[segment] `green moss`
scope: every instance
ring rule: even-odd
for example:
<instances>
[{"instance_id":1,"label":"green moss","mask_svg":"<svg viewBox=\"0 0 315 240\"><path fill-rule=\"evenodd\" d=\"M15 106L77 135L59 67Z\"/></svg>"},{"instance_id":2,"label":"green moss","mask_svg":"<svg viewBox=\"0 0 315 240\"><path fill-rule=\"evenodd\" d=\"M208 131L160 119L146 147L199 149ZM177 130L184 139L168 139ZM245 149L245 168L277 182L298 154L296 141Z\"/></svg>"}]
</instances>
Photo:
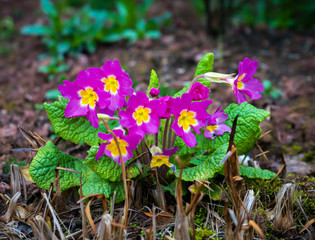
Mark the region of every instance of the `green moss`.
<instances>
[{"instance_id":1,"label":"green moss","mask_svg":"<svg viewBox=\"0 0 315 240\"><path fill-rule=\"evenodd\" d=\"M292 147L296 153L300 153L302 149L303 148L299 145L293 145Z\"/></svg>"},{"instance_id":2,"label":"green moss","mask_svg":"<svg viewBox=\"0 0 315 240\"><path fill-rule=\"evenodd\" d=\"M217 233L216 232L210 229L202 228L196 228L195 231L195 239L198 240L203 240L207 239L214 240L219 240L223 238L221 238L212 237L210 236L213 236ZM191 229L189 230L191 237L192 235L192 230ZM210 237L211 237L210 239L209 237Z\"/></svg>"},{"instance_id":3,"label":"green moss","mask_svg":"<svg viewBox=\"0 0 315 240\"><path fill-rule=\"evenodd\" d=\"M315 152L310 152L305 154L304 155L304 156L301 160L305 162L313 162L311 161L315 160Z\"/></svg>"}]
</instances>

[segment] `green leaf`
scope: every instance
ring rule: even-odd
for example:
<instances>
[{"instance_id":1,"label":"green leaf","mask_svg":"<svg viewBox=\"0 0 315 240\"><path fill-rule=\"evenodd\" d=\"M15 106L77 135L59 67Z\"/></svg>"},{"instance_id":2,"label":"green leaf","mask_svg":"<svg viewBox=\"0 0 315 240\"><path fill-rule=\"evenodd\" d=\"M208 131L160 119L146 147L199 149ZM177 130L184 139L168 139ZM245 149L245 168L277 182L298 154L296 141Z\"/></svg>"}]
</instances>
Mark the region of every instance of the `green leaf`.
<instances>
[{"instance_id":1,"label":"green leaf","mask_svg":"<svg viewBox=\"0 0 315 240\"><path fill-rule=\"evenodd\" d=\"M239 166L240 174L241 176L245 176L249 178L269 179L275 178L276 174L270 171L261 169L260 168L256 168L243 166Z\"/></svg>"},{"instance_id":2,"label":"green leaf","mask_svg":"<svg viewBox=\"0 0 315 240\"><path fill-rule=\"evenodd\" d=\"M145 36L149 38L156 39L160 38L161 36L161 32L158 30L148 30L145 32Z\"/></svg>"},{"instance_id":3,"label":"green leaf","mask_svg":"<svg viewBox=\"0 0 315 240\"><path fill-rule=\"evenodd\" d=\"M149 85L147 91L148 89L148 93L152 88L158 88L159 86L159 80L156 72L154 72L156 71L152 69L151 72L150 80Z\"/></svg>"},{"instance_id":4,"label":"green leaf","mask_svg":"<svg viewBox=\"0 0 315 240\"><path fill-rule=\"evenodd\" d=\"M125 198L123 183L122 181L118 182L112 182L105 180L101 178L95 173L93 173L87 180L83 186L82 187L82 191L84 196L85 196L98 193L99 194L104 194L106 198L111 198L115 191L116 191L116 195L115 202L117 203L122 202Z\"/></svg>"},{"instance_id":5,"label":"green leaf","mask_svg":"<svg viewBox=\"0 0 315 240\"><path fill-rule=\"evenodd\" d=\"M41 0L41 4L43 12L48 16L48 17L53 18L59 15L58 14L58 13L55 7L51 1L47 0Z\"/></svg>"},{"instance_id":6,"label":"green leaf","mask_svg":"<svg viewBox=\"0 0 315 240\"><path fill-rule=\"evenodd\" d=\"M138 35L137 31L136 31L132 29L127 29L123 31L122 30L121 35L122 37L131 41L132 41L132 42L137 40L139 36Z\"/></svg>"},{"instance_id":7,"label":"green leaf","mask_svg":"<svg viewBox=\"0 0 315 240\"><path fill-rule=\"evenodd\" d=\"M103 179L105 180L114 181L120 181L122 173L121 167L119 164L109 157L105 155L102 157L96 162L95 159L99 147L97 144L96 146L92 146L90 150L88 151L88 155L84 163L85 164L90 167L93 171ZM136 166L133 166L128 168L127 173L128 171L128 176L129 178L133 178L139 175L141 173L140 172Z\"/></svg>"},{"instance_id":8,"label":"green leaf","mask_svg":"<svg viewBox=\"0 0 315 240\"><path fill-rule=\"evenodd\" d=\"M121 34L117 33L112 33L110 34L104 35L101 39L102 42L115 42L121 40L122 36Z\"/></svg>"},{"instance_id":9,"label":"green leaf","mask_svg":"<svg viewBox=\"0 0 315 240\"><path fill-rule=\"evenodd\" d=\"M88 179L92 172L87 166L82 163L82 160L65 154L58 149L51 141L48 141L44 147L40 148L30 164L29 171L30 174L35 183L41 188L48 190L51 182L55 179L55 169L57 166L65 168L70 168L80 172L82 172L82 181L83 183ZM65 190L71 187L80 185L80 175L69 171L59 170L61 190Z\"/></svg>"},{"instance_id":10,"label":"green leaf","mask_svg":"<svg viewBox=\"0 0 315 240\"><path fill-rule=\"evenodd\" d=\"M43 25L36 24L34 25L25 26L21 29L21 33L25 35L43 36L48 35L51 33L51 29Z\"/></svg>"},{"instance_id":11,"label":"green leaf","mask_svg":"<svg viewBox=\"0 0 315 240\"><path fill-rule=\"evenodd\" d=\"M214 55L213 53L209 53L203 56L203 57L198 64L195 72L194 77L204 74L208 72L212 72L213 68L214 59Z\"/></svg>"},{"instance_id":12,"label":"green leaf","mask_svg":"<svg viewBox=\"0 0 315 240\"><path fill-rule=\"evenodd\" d=\"M198 64L195 72L194 77L201 75L208 72L211 72L213 68L214 57L213 53L209 53L203 56L203 57ZM175 94L174 95L173 97L181 97L181 95L187 91L191 83L188 83L184 88ZM196 81L199 82L210 89L210 85L211 85L210 81L201 78Z\"/></svg>"},{"instance_id":13,"label":"green leaf","mask_svg":"<svg viewBox=\"0 0 315 240\"><path fill-rule=\"evenodd\" d=\"M51 104L43 103L48 116L54 128L56 134L59 134L59 136L66 140L72 141L76 144L82 141L86 143L91 146L96 145L102 142L102 141L98 136L99 129L93 127L90 122L84 116L80 117L70 118L66 118L64 112L69 100L60 96L60 101Z\"/></svg>"}]
</instances>

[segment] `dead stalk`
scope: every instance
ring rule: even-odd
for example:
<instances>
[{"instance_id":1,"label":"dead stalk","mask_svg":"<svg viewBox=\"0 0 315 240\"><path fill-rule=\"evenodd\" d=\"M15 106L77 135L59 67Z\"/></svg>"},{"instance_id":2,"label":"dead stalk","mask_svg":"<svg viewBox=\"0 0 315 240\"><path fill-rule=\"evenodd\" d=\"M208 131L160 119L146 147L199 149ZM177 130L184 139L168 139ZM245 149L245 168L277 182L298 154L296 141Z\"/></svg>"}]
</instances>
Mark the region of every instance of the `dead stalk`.
<instances>
[{"instance_id":1,"label":"dead stalk","mask_svg":"<svg viewBox=\"0 0 315 240\"><path fill-rule=\"evenodd\" d=\"M58 220L56 216L56 214L52 206L51 205L47 196L45 192L43 195L45 199L50 210L51 214L53 218L54 224L57 228L61 239L64 240L65 238L62 230Z\"/></svg>"}]
</instances>

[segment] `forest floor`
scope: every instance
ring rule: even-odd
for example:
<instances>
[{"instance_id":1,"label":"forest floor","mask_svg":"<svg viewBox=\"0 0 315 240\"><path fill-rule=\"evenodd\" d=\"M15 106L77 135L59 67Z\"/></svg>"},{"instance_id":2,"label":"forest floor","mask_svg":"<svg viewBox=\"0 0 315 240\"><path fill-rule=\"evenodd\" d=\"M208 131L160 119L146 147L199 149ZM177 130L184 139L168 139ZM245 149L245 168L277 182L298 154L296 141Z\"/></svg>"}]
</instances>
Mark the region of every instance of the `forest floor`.
<instances>
[{"instance_id":1,"label":"forest floor","mask_svg":"<svg viewBox=\"0 0 315 240\"><path fill-rule=\"evenodd\" d=\"M238 63L246 57L255 58L258 62L258 69L255 75L260 81L269 80L274 84L274 89L281 89L280 97L273 99L267 92L262 98L251 103L261 108L271 112L271 116L261 124L263 133L271 130L270 134L263 138L260 143L264 151L268 151L267 156L271 164L267 164L262 157L258 159L262 167L277 172L281 166L281 153L283 153L287 166L287 173L293 173L303 176L315 176L315 49L315 38L308 34L299 33L286 30L269 30L265 28L253 29L249 27L229 28L224 37L216 38L206 34L204 26L197 21L187 22L184 16L191 10L182 6L175 14L177 20L174 27L164 31L161 38L157 40L140 40L131 45L124 42L120 42L112 44L100 44L94 54L81 54L78 58L70 57L65 60L71 69L65 73L67 80L74 80L79 71L91 67L100 67L109 59L118 59L136 84L136 90L146 90L150 76L151 69L155 69L159 77L161 85L165 87L164 91L171 89L179 89L192 80L195 67L203 55L209 52L213 52L215 57L213 71L225 73L238 73ZM29 153L12 151L12 149L29 147L17 126L37 133L47 141L54 133L51 128L51 124L42 106L42 102L52 102L45 97L48 90L57 89L59 81L47 81L47 76L38 72L38 67L47 62L38 60L38 56L45 51L40 38L19 35L19 31L22 26L43 21L37 1L9 1L0 8L0 16L13 16L16 32L10 39L0 41L0 111L0 173L6 172L7 165L12 162L30 161L32 157ZM214 101L212 110L219 106L225 107L230 103L236 101L231 89L213 84L210 89ZM66 151L78 157L85 157L84 149L74 148ZM0 184L0 192L7 191Z\"/></svg>"}]
</instances>

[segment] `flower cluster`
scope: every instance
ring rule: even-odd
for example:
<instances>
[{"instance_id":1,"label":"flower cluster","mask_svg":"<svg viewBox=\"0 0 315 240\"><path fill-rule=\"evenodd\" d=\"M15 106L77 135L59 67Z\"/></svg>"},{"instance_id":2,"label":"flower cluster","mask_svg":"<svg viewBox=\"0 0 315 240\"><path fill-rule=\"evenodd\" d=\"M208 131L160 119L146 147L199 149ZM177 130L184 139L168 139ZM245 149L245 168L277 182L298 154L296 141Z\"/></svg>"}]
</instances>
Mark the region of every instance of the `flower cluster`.
<instances>
[{"instance_id":1,"label":"flower cluster","mask_svg":"<svg viewBox=\"0 0 315 240\"><path fill-rule=\"evenodd\" d=\"M99 126L97 112L113 114L114 111L123 107L126 102L126 96L130 96L134 91L132 87L132 82L130 79L128 74L121 68L120 63L116 60L112 61L108 60L102 68L90 68L86 70L82 70L78 75L76 80L74 82L64 81L64 85L60 85L58 88L62 96L70 100L65 110L65 117L72 117L85 116L90 121L92 126L96 128Z\"/></svg>"},{"instance_id":2,"label":"flower cluster","mask_svg":"<svg viewBox=\"0 0 315 240\"><path fill-rule=\"evenodd\" d=\"M96 158L96 162L104 154L120 164L120 156L124 162L134 157L132 152L147 134L156 134L155 148L151 148L151 168L165 165L175 170L174 165L169 162L169 156L173 154L178 150L174 144L175 137L180 137L188 147L195 147L197 143L195 134L203 133L206 138L212 139L232 130L224 122L228 119L228 115L222 111L220 106L213 115L209 114L208 109L212 102L210 98L210 89L199 82L193 81L188 91L179 97L174 98L170 96L159 97L159 89L152 88L148 94L141 91L134 93L129 75L123 70L117 60L112 61L108 60L102 68L91 68L81 71L74 82L66 81L58 88L64 98L70 99L65 111L65 117L72 117L85 116L95 128L99 128L99 119L105 114L115 116L115 120L119 121L120 128L112 130L116 136L116 140L112 134L98 133L99 138L106 142L100 145ZM203 78L213 82L222 82L230 85L239 103L246 101L245 93L252 99L257 99L261 96L258 92L264 91L262 85L258 80L253 78L257 68L257 61L246 58L239 64L239 73L234 79L231 74L207 73L194 79ZM169 132L168 137L169 141L166 149L166 134L163 138L163 144L158 142L158 135L161 129L161 119L166 119L163 133Z\"/></svg>"}]
</instances>

